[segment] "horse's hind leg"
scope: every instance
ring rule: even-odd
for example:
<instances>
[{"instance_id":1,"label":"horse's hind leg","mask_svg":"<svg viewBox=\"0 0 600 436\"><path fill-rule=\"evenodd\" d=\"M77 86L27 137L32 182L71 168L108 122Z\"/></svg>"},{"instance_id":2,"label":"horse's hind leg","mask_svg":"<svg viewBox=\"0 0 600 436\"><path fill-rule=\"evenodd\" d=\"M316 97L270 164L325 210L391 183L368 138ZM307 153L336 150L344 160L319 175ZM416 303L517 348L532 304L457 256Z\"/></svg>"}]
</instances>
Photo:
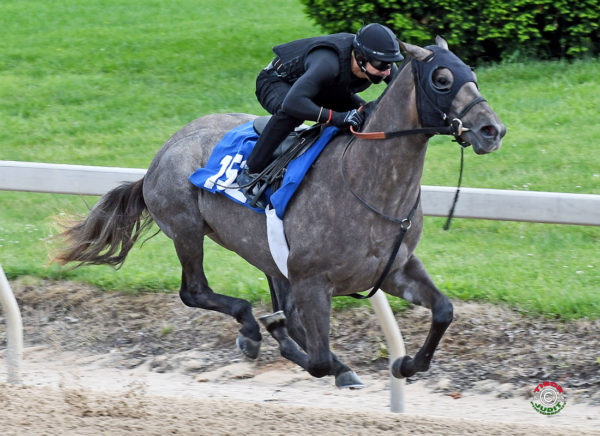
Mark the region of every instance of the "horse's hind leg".
<instances>
[{"instance_id":1,"label":"horse's hind leg","mask_svg":"<svg viewBox=\"0 0 600 436\"><path fill-rule=\"evenodd\" d=\"M241 350L248 358L255 359L258 355L262 338L258 324L252 313L251 304L245 300L215 293L209 286L203 268L203 234L190 231L179 233L174 240L176 251L182 266L182 281L180 291L180 297L184 304L191 307L196 307L219 312L233 316L241 325L236 343ZM194 230L198 230L195 225Z\"/></svg>"},{"instance_id":2,"label":"horse's hind leg","mask_svg":"<svg viewBox=\"0 0 600 436\"><path fill-rule=\"evenodd\" d=\"M420 260L414 254L407 262L404 269L388 277L383 284L383 289L390 294L401 297L412 303L421 305L428 308L432 311L432 321L428 335L423 345L414 357L404 356L392 364L392 372L395 377L410 377L416 373L428 370L434 353L440 341L453 318L453 306L449 299L437 289Z\"/></svg>"},{"instance_id":3,"label":"horse's hind leg","mask_svg":"<svg viewBox=\"0 0 600 436\"><path fill-rule=\"evenodd\" d=\"M306 370L308 362L308 357L304 351L306 347L306 332L299 319L298 314L291 295L291 287L289 281L277 278L267 277L271 293L273 308L276 314L260 318L267 329L279 343L282 356L298 364ZM335 376L336 387L353 389L365 387L359 377L347 366L340 361L335 354L331 353L333 364L329 375ZM284 319L276 315L279 310L286 314ZM298 345L303 349L298 349Z\"/></svg>"}]
</instances>

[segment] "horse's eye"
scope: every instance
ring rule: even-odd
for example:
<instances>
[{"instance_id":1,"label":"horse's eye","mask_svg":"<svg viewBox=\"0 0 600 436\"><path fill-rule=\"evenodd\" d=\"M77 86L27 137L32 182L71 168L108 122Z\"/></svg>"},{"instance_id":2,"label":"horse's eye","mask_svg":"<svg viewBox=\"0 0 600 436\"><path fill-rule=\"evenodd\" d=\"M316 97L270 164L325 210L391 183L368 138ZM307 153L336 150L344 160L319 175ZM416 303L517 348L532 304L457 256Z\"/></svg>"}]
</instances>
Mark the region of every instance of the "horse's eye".
<instances>
[{"instance_id":1,"label":"horse's eye","mask_svg":"<svg viewBox=\"0 0 600 436\"><path fill-rule=\"evenodd\" d=\"M452 84L452 80L450 78L446 77L440 77L436 80L435 80L433 84L434 84L435 88L439 90L440 91L447 91L451 88Z\"/></svg>"},{"instance_id":2,"label":"horse's eye","mask_svg":"<svg viewBox=\"0 0 600 436\"><path fill-rule=\"evenodd\" d=\"M435 88L439 91L445 92L450 90L452 86L453 82L453 77L451 72L446 68L438 68L434 73L432 79L432 83Z\"/></svg>"}]
</instances>

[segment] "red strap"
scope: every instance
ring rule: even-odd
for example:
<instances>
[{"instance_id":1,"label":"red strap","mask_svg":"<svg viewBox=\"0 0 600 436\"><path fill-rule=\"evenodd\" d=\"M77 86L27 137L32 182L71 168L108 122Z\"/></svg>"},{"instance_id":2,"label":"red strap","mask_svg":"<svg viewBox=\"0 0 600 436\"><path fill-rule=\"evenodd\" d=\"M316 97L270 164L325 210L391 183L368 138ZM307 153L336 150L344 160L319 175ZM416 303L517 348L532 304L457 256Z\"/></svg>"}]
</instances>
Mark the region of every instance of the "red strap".
<instances>
[{"instance_id":1,"label":"red strap","mask_svg":"<svg viewBox=\"0 0 600 436\"><path fill-rule=\"evenodd\" d=\"M356 137L360 139L367 139L372 140L383 139L387 139L385 132L358 132L354 130L353 126L350 126L350 130L352 134Z\"/></svg>"},{"instance_id":2,"label":"red strap","mask_svg":"<svg viewBox=\"0 0 600 436\"><path fill-rule=\"evenodd\" d=\"M350 126L350 130L352 134L356 137L360 139L367 139L372 140L383 139L387 139L386 133L382 131L378 132L358 132L354 130L353 126ZM364 105L358 108L358 112L362 111L364 107Z\"/></svg>"}]
</instances>

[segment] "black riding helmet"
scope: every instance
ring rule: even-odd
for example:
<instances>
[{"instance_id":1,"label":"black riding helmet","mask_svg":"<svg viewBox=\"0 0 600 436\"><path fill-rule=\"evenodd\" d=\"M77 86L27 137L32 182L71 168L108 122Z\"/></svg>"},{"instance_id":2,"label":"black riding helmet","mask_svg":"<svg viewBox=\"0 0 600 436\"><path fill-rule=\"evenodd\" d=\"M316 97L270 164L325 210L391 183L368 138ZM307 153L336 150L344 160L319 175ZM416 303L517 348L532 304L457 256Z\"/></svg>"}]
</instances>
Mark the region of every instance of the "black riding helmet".
<instances>
[{"instance_id":1,"label":"black riding helmet","mask_svg":"<svg viewBox=\"0 0 600 436\"><path fill-rule=\"evenodd\" d=\"M354 38L353 45L356 54L368 61L375 60L388 63L401 61L403 57L400 52L399 44L396 37L392 31L387 27L377 23L372 23L361 28Z\"/></svg>"},{"instance_id":2,"label":"black riding helmet","mask_svg":"<svg viewBox=\"0 0 600 436\"><path fill-rule=\"evenodd\" d=\"M383 79L379 76L369 74L366 69L366 63L369 62L376 69L383 71L391 67L391 63L403 60L397 39L393 32L387 27L377 23L372 23L361 28L354 38L353 46L357 62L362 71L368 75L370 81L374 83L378 83Z\"/></svg>"}]
</instances>

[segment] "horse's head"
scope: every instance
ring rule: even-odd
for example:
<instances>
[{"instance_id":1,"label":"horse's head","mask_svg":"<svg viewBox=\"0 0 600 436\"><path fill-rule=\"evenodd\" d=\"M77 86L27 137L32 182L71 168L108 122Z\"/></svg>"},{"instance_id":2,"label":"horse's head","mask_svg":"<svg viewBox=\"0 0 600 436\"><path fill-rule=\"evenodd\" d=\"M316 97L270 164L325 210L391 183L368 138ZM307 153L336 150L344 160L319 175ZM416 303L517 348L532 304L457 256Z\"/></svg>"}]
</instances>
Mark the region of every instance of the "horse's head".
<instances>
[{"instance_id":1,"label":"horse's head","mask_svg":"<svg viewBox=\"0 0 600 436\"><path fill-rule=\"evenodd\" d=\"M471 145L477 154L489 153L498 149L506 132L506 128L499 118L479 92L475 75L471 69L449 50L446 42L442 37L437 37L435 46L420 47L405 43L400 43L404 50L412 59L412 66L416 84L419 115L422 127L435 127L451 125L456 127L455 135L462 145Z\"/></svg>"}]
</instances>

